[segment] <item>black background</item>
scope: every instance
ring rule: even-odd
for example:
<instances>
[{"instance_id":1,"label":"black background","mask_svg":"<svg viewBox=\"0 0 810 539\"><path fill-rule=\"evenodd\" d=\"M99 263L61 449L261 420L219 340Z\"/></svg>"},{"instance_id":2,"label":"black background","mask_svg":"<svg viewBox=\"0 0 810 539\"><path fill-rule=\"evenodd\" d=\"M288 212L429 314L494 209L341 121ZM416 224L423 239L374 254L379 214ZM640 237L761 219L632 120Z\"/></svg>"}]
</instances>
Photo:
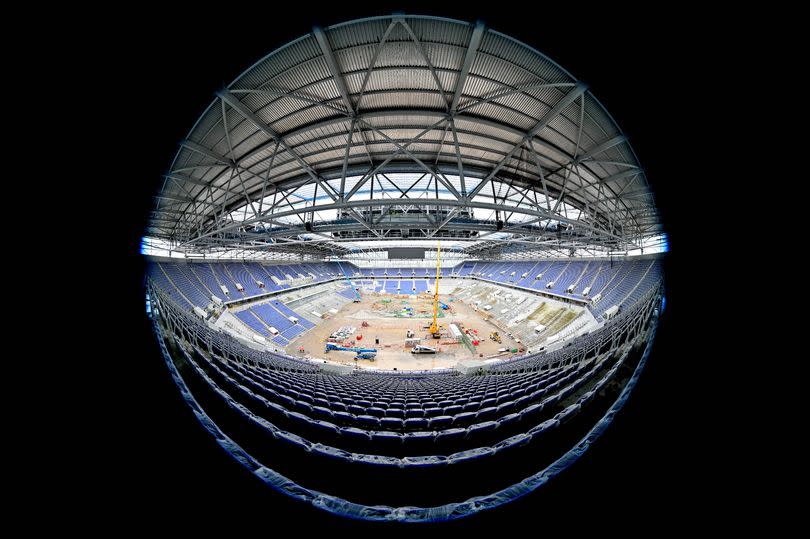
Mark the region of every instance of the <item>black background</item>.
<instances>
[{"instance_id":1,"label":"black background","mask_svg":"<svg viewBox=\"0 0 810 539\"><path fill-rule=\"evenodd\" d=\"M240 4L181 13L125 11L70 37L73 48L61 67L88 86L88 125L95 135L87 151L104 159L87 179L84 195L104 200L116 196L111 219L98 232L98 246L109 251L108 268L97 277L115 290L107 300L115 314L105 321L114 339L102 345L93 365L103 380L88 395L88 428L94 443L78 474L98 486L75 498L78 519L110 520L139 531L167 521L179 529L276 532L293 525L297 533L359 531L386 534L402 527L344 520L290 500L266 487L227 456L199 426L170 379L146 319L142 286L145 261L138 253L147 211L178 146L215 94L266 53L308 32L314 23L323 26L357 18L401 11L470 20L482 19L488 27L519 39L550 57L589 87L627 134L649 177L672 249L665 259L667 305L648 366L631 399L604 437L574 466L541 490L506 506L456 522L418 527L414 533L472 533L484 530L502 534L534 526L533 530L564 529L576 535L601 528L618 531L655 522L656 530L687 529L705 515L714 514L713 502L726 486L718 474L696 467L701 451L710 445L711 429L697 420L710 405L701 398L704 383L684 369L685 362L703 362L708 354L686 346L687 317L691 315L686 299L692 288L689 262L702 254L699 228L693 219L695 199L683 186L696 181L712 191L713 178L702 179L703 150L718 129L717 118L706 112L705 88L726 83L726 45L708 42L705 15L664 8L618 12L612 6L597 10L574 4L554 9L541 5L530 8L514 4L476 8L469 4L410 3L406 4L338 5L325 9L300 2L299 12L285 15Z\"/></svg>"}]
</instances>

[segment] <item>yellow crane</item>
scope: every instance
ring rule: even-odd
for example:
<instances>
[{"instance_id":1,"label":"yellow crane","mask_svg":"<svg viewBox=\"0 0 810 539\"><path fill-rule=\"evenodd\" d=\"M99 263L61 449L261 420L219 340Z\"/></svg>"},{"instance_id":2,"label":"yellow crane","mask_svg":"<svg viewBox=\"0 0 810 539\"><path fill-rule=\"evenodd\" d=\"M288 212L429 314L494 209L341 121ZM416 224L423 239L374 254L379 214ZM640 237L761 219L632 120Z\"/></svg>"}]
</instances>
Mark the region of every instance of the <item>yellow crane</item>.
<instances>
[{"instance_id":1,"label":"yellow crane","mask_svg":"<svg viewBox=\"0 0 810 539\"><path fill-rule=\"evenodd\" d=\"M433 322L429 329L432 337L437 339L441 337L441 333L437 322L439 298L439 288L440 266L440 242L437 242L437 256L436 279L436 284L434 297L433 314Z\"/></svg>"}]
</instances>

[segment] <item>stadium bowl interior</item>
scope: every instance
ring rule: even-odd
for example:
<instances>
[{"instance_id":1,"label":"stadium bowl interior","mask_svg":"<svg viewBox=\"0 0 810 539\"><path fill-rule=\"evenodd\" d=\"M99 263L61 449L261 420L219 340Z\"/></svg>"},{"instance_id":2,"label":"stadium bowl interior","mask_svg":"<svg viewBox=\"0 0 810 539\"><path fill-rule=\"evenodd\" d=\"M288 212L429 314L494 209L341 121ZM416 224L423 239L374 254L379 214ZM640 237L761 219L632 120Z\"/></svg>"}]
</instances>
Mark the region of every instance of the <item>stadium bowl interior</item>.
<instances>
[{"instance_id":1,"label":"stadium bowl interior","mask_svg":"<svg viewBox=\"0 0 810 539\"><path fill-rule=\"evenodd\" d=\"M157 195L141 250L149 261L145 282L149 315L171 376L203 428L257 479L294 498L328 512L364 520L417 522L451 520L494 508L531 492L566 470L603 433L629 396L647 361L664 299L662 259L667 248L653 194L630 142L587 86L535 49L481 24L432 17L391 15L318 28L265 56L219 92L180 144Z\"/></svg>"}]
</instances>

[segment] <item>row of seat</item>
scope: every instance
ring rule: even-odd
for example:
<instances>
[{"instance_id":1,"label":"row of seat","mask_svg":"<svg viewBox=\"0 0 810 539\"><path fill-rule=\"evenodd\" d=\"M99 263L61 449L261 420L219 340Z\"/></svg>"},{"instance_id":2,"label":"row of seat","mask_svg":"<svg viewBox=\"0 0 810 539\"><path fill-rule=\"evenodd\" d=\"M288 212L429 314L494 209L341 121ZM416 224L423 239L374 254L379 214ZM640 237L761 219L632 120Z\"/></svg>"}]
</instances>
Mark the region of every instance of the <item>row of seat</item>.
<instances>
[{"instance_id":1,"label":"row of seat","mask_svg":"<svg viewBox=\"0 0 810 539\"><path fill-rule=\"evenodd\" d=\"M341 385L346 377L336 378L329 375L319 374L308 376L286 376L282 373L272 375L271 384L277 385L280 391L288 392L296 398L300 393L316 399L339 400L348 406L354 404L366 407L373 406L384 408L438 408L456 405L465 406L475 401L486 401L485 405L501 403L508 395L519 396L524 392L534 391L548 371L539 371L521 376L515 375L496 377L470 377L456 376L452 378L452 383L429 383L434 380L431 376L426 378L426 383L418 389L402 390L392 387L396 382L392 382L383 387L365 387L360 384ZM252 368L257 377L269 375L270 371Z\"/></svg>"},{"instance_id":2,"label":"row of seat","mask_svg":"<svg viewBox=\"0 0 810 539\"><path fill-rule=\"evenodd\" d=\"M345 414L335 413L321 418L317 418L270 399L255 387L246 387L223 371L209 365L201 358L200 362L209 375L230 395L245 404L252 403L251 408L253 412L274 422L285 424L291 431L301 434L305 433L316 442L339 446L343 449L368 451L368 443L382 454L434 454L440 446L448 449L470 447L497 436L501 439L524 430L556 410L556 406L591 380L595 373L603 371L607 366L604 362L576 376L571 376L568 384L559 391L513 412L492 419L474 418L464 416L433 418L438 421L423 422L419 431L419 426L412 424L413 430L405 429L407 420L388 421L384 418L375 423L356 425L348 421Z\"/></svg>"},{"instance_id":3,"label":"row of seat","mask_svg":"<svg viewBox=\"0 0 810 539\"><path fill-rule=\"evenodd\" d=\"M611 379L626 357L626 353L611 363L606 358L586 371L584 376L576 377L565 389L515 413L511 413L495 421L487 420L463 428L449 425L440 430L417 431L404 433L391 430L369 430L311 418L266 399L240 384L217 365L208 362L199 350L194 358L184 351L187 359L195 368L198 374L208 385L217 389L222 397L270 430L280 431L273 422L281 420L294 428L288 430L289 436L281 436L286 440L299 440L311 450L314 445L330 447L330 454L360 449L368 460L375 462L399 462L388 458L380 458L393 451L411 456L440 456L437 450L462 447L459 442L464 441L467 448L452 455L455 461L490 452L470 452L476 445L494 439L487 434L500 433L499 440L508 442L498 446L500 450L538 434L573 416L585 402L593 397L605 383ZM557 412L556 405L586 385L598 371L604 375L575 402L549 417L542 416L544 411ZM447 460L440 458L410 460L426 465ZM516 432L510 427L523 425L523 433ZM308 439L290 431L310 435ZM413 454L421 450L430 450L424 454ZM581 373L584 369L578 369L571 374ZM519 437L509 441L512 436Z\"/></svg>"},{"instance_id":4,"label":"row of seat","mask_svg":"<svg viewBox=\"0 0 810 539\"><path fill-rule=\"evenodd\" d=\"M529 393L523 391L500 402L473 402L468 406L453 405L442 408L438 406L424 409L419 407L399 408L401 407L383 408L373 405L366 407L357 404L346 406L342 401L330 401L320 398L315 399L301 394L294 396L289 393L281 392L266 380L260 382L233 369L230 374L244 385L248 386L269 399L317 418L365 428L397 430L418 430L422 428L443 428L451 426L465 426L474 422L497 418L539 400L545 395L563 385L580 370L573 366L565 369L561 369L547 380L547 384L538 384L538 388ZM232 368L224 363L222 367L228 371Z\"/></svg>"},{"instance_id":5,"label":"row of seat","mask_svg":"<svg viewBox=\"0 0 810 539\"><path fill-rule=\"evenodd\" d=\"M281 401L299 403L303 407L325 408L356 416L363 415L380 418L398 418L411 420L461 414L492 414L492 410L507 410L518 402L535 399L554 386L575 367L571 366L543 376L523 387L517 387L512 393L507 390L496 397L480 398L487 395L459 397L455 400L428 401L382 400L357 400L338 394L313 393L285 388L271 379L245 369L246 374L268 391L272 392Z\"/></svg>"}]
</instances>

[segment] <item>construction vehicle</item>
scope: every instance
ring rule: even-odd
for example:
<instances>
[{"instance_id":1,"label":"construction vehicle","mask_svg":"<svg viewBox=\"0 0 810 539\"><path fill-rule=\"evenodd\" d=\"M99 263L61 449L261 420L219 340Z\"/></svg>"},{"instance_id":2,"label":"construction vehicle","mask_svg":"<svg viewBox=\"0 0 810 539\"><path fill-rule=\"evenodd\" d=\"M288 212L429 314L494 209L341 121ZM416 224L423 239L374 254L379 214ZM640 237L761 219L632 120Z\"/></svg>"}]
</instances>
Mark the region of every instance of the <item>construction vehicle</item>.
<instances>
[{"instance_id":1,"label":"construction vehicle","mask_svg":"<svg viewBox=\"0 0 810 539\"><path fill-rule=\"evenodd\" d=\"M491 332L490 337L490 339L499 343L503 342L502 341L501 337L497 331L493 332Z\"/></svg>"},{"instance_id":2,"label":"construction vehicle","mask_svg":"<svg viewBox=\"0 0 810 539\"><path fill-rule=\"evenodd\" d=\"M355 347L349 347L338 345L333 343L327 342L326 346L325 353L332 351L346 351L355 352L355 359L374 359L376 356L377 350L375 349Z\"/></svg>"},{"instance_id":3,"label":"construction vehicle","mask_svg":"<svg viewBox=\"0 0 810 539\"><path fill-rule=\"evenodd\" d=\"M440 242L437 242L437 256L436 279L436 283L433 306L433 321L428 330L434 339L441 339L441 332L437 322L438 313L439 295L440 260Z\"/></svg>"},{"instance_id":4,"label":"construction vehicle","mask_svg":"<svg viewBox=\"0 0 810 539\"><path fill-rule=\"evenodd\" d=\"M412 330L408 329L406 331L406 338L412 338L414 337L414 333Z\"/></svg>"},{"instance_id":5,"label":"construction vehicle","mask_svg":"<svg viewBox=\"0 0 810 539\"><path fill-rule=\"evenodd\" d=\"M439 305L443 310L449 310L450 308L448 305L440 301L439 302L438 301Z\"/></svg>"},{"instance_id":6,"label":"construction vehicle","mask_svg":"<svg viewBox=\"0 0 810 539\"><path fill-rule=\"evenodd\" d=\"M432 347L423 345L416 344L411 351L412 354L436 354L436 349Z\"/></svg>"}]
</instances>

